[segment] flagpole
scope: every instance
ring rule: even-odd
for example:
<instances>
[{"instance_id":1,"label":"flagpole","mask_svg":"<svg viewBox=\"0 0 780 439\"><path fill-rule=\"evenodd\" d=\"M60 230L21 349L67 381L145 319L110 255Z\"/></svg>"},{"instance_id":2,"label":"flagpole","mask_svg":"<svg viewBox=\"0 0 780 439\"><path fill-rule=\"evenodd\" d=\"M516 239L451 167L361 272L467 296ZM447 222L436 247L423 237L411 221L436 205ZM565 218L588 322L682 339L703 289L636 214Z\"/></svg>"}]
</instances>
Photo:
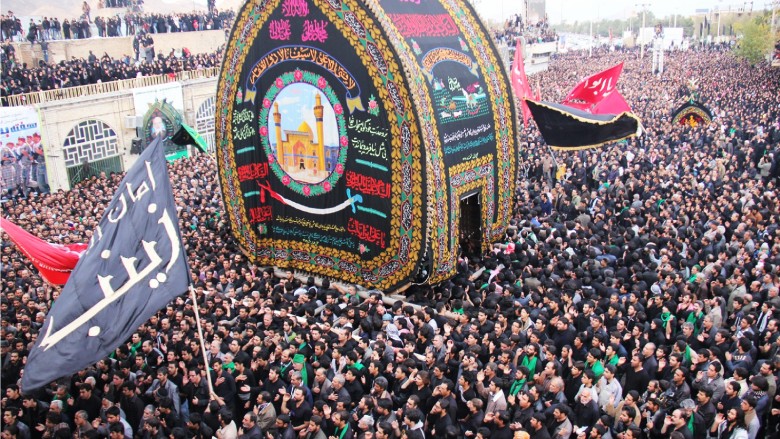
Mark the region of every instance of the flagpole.
<instances>
[{"instance_id":1,"label":"flagpole","mask_svg":"<svg viewBox=\"0 0 780 439\"><path fill-rule=\"evenodd\" d=\"M199 313L199 309L197 301L197 297L194 289L190 283L189 288L193 304L195 315L196 325L205 367L207 382L209 390L209 395L215 394L212 383L210 371L202 329L201 324Z\"/></svg>"}]
</instances>

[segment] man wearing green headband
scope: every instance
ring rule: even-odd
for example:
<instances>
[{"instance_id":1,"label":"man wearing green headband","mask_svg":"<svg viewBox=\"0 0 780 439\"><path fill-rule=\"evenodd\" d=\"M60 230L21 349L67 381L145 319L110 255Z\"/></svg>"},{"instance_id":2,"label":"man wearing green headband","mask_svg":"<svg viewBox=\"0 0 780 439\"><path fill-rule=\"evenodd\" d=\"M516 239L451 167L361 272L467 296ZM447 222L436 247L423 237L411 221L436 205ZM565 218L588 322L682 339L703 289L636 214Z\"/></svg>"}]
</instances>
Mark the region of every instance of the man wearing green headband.
<instances>
[{"instance_id":1,"label":"man wearing green headband","mask_svg":"<svg viewBox=\"0 0 780 439\"><path fill-rule=\"evenodd\" d=\"M313 368L305 361L305 357L302 353L298 353L293 356L293 370L300 372L302 379L302 384L308 388L311 388L311 381L314 376Z\"/></svg>"}]
</instances>

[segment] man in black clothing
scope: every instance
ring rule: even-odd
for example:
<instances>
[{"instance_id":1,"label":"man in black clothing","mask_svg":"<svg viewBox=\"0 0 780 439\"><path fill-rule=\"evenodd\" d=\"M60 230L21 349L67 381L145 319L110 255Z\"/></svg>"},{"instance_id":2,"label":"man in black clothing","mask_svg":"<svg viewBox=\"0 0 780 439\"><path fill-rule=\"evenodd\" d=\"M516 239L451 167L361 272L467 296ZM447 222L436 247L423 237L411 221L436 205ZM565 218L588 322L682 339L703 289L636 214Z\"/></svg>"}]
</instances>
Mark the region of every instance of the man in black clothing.
<instances>
[{"instance_id":1,"label":"man in black clothing","mask_svg":"<svg viewBox=\"0 0 780 439\"><path fill-rule=\"evenodd\" d=\"M450 416L448 412L450 405L450 401L446 399L442 399L434 404L428 417L426 426L428 431L435 437L443 436L449 426L454 425L454 421Z\"/></svg>"},{"instance_id":2,"label":"man in black clothing","mask_svg":"<svg viewBox=\"0 0 780 439\"><path fill-rule=\"evenodd\" d=\"M37 400L34 394L29 394L24 396L22 402L23 406L22 413L20 420L28 426L32 426L31 432L33 439L38 439L42 436L41 432L35 430L35 427L40 424L45 424L46 414L49 409L49 404L42 401Z\"/></svg>"},{"instance_id":3,"label":"man in black clothing","mask_svg":"<svg viewBox=\"0 0 780 439\"><path fill-rule=\"evenodd\" d=\"M656 347L654 343L647 343L642 349L643 367L647 373L650 377L650 379L654 379L658 368L658 362L655 355L656 351Z\"/></svg>"},{"instance_id":4,"label":"man in black clothing","mask_svg":"<svg viewBox=\"0 0 780 439\"><path fill-rule=\"evenodd\" d=\"M212 361L213 371L212 376L214 392L223 399L226 406L229 407L233 407L237 393L235 381L232 375L223 369L221 360Z\"/></svg>"},{"instance_id":5,"label":"man in black clothing","mask_svg":"<svg viewBox=\"0 0 780 439\"><path fill-rule=\"evenodd\" d=\"M187 439L211 439L214 433L214 432L206 423L202 421L202 416L198 413L191 413L189 419L186 424L187 430Z\"/></svg>"},{"instance_id":6,"label":"man in black clothing","mask_svg":"<svg viewBox=\"0 0 780 439\"><path fill-rule=\"evenodd\" d=\"M260 429L257 425L257 415L251 412L245 414L242 420L242 426L238 432L238 439L262 439L262 434Z\"/></svg>"},{"instance_id":7,"label":"man in black clothing","mask_svg":"<svg viewBox=\"0 0 780 439\"><path fill-rule=\"evenodd\" d=\"M599 419L599 409L596 401L592 400L592 393L589 391L584 391L580 394L580 398L574 408L574 420L576 425L580 427L587 427L589 428L594 425Z\"/></svg>"},{"instance_id":8,"label":"man in black clothing","mask_svg":"<svg viewBox=\"0 0 780 439\"><path fill-rule=\"evenodd\" d=\"M489 417L495 426L490 436L491 439L512 439L515 433L510 429L509 425L509 414L505 411L500 411L493 414L493 416L488 415L485 419L486 423Z\"/></svg>"},{"instance_id":9,"label":"man in black clothing","mask_svg":"<svg viewBox=\"0 0 780 439\"><path fill-rule=\"evenodd\" d=\"M120 408L124 411L126 419L135 433L139 433L141 422L143 416L144 404L136 392L136 385L132 382L127 382L122 385L121 390L122 395L120 401Z\"/></svg>"},{"instance_id":10,"label":"man in black clothing","mask_svg":"<svg viewBox=\"0 0 780 439\"><path fill-rule=\"evenodd\" d=\"M347 369L344 375L345 381L345 388L349 394L351 401L356 402L362 398L364 391L363 387L358 379L360 372L355 369L356 368L351 367Z\"/></svg>"},{"instance_id":11,"label":"man in black clothing","mask_svg":"<svg viewBox=\"0 0 780 439\"><path fill-rule=\"evenodd\" d=\"M623 387L623 398L627 395L629 391L634 390L641 394L645 391L650 380L649 374L644 368L639 353L632 355L630 365L625 374L625 383Z\"/></svg>"},{"instance_id":12,"label":"man in black clothing","mask_svg":"<svg viewBox=\"0 0 780 439\"><path fill-rule=\"evenodd\" d=\"M471 435L476 435L477 431L483 424L485 414L482 409L484 402L478 398L474 398L467 402L467 407L469 411L467 416L458 420L463 427L464 431L473 433Z\"/></svg>"},{"instance_id":13,"label":"man in black clothing","mask_svg":"<svg viewBox=\"0 0 780 439\"><path fill-rule=\"evenodd\" d=\"M682 409L675 409L673 413L665 418L663 427L662 428L662 433L668 436L674 431L682 434L685 439L693 439L693 435L687 424L688 419L684 415Z\"/></svg>"},{"instance_id":14,"label":"man in black clothing","mask_svg":"<svg viewBox=\"0 0 780 439\"><path fill-rule=\"evenodd\" d=\"M584 368L585 367L583 362L576 362L571 368L571 376L566 382L564 389L564 393L566 397L567 401L574 401L575 397L579 390L582 383L581 379Z\"/></svg>"},{"instance_id":15,"label":"man in black clothing","mask_svg":"<svg viewBox=\"0 0 780 439\"><path fill-rule=\"evenodd\" d=\"M353 439L354 433L348 421L349 414L345 411L337 411L331 415L331 420L334 427L334 432L329 436L334 436L340 439ZM419 418L421 418L421 413L417 411ZM411 415L413 413L408 413L407 417ZM330 411L327 409L326 414ZM413 437L412 435L407 437Z\"/></svg>"},{"instance_id":16,"label":"man in black clothing","mask_svg":"<svg viewBox=\"0 0 780 439\"><path fill-rule=\"evenodd\" d=\"M101 399L94 395L93 386L87 383L84 383L79 386L79 396L73 406L73 411L85 410L89 416L89 421L99 417L102 404Z\"/></svg>"},{"instance_id":17,"label":"man in black clothing","mask_svg":"<svg viewBox=\"0 0 780 439\"><path fill-rule=\"evenodd\" d=\"M697 393L697 397L698 407L695 411L703 417L704 425L708 428L712 425L717 411L712 401L713 391L712 387L706 386L701 387Z\"/></svg>"},{"instance_id":18,"label":"man in black clothing","mask_svg":"<svg viewBox=\"0 0 780 439\"><path fill-rule=\"evenodd\" d=\"M202 414L205 410L209 401L209 393L208 386L205 380L202 376L199 370L197 368L188 371L186 384L184 381L184 393L186 396L190 413L195 413Z\"/></svg>"},{"instance_id":19,"label":"man in black clothing","mask_svg":"<svg viewBox=\"0 0 780 439\"><path fill-rule=\"evenodd\" d=\"M307 426L308 421L312 414L312 408L306 400L305 388L298 386L293 389L292 395L286 392L283 396L282 413L289 415L294 430L297 432L303 429Z\"/></svg>"},{"instance_id":20,"label":"man in black clothing","mask_svg":"<svg viewBox=\"0 0 780 439\"><path fill-rule=\"evenodd\" d=\"M530 435L530 439L551 439L550 435L545 425L546 423L546 416L542 413L536 413L530 418L528 426L523 425L522 427L527 429Z\"/></svg>"}]
</instances>

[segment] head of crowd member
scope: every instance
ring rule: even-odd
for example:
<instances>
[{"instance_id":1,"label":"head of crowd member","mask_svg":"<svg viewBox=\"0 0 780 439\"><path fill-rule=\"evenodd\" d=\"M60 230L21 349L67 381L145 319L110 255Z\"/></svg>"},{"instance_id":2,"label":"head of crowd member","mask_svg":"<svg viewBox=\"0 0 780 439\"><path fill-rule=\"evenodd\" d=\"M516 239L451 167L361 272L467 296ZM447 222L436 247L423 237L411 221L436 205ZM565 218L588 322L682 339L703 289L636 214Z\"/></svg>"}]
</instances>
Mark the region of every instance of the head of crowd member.
<instances>
[{"instance_id":1,"label":"head of crowd member","mask_svg":"<svg viewBox=\"0 0 780 439\"><path fill-rule=\"evenodd\" d=\"M675 430L679 429L685 426L687 422L687 417L683 409L678 408L673 411L670 416L671 423Z\"/></svg>"},{"instance_id":2,"label":"head of crowd member","mask_svg":"<svg viewBox=\"0 0 780 439\"><path fill-rule=\"evenodd\" d=\"M752 394L746 394L742 400L740 406L741 410L746 414L752 413L755 409L758 404L758 399Z\"/></svg>"},{"instance_id":3,"label":"head of crowd member","mask_svg":"<svg viewBox=\"0 0 780 439\"><path fill-rule=\"evenodd\" d=\"M346 426L348 422L349 416L348 412L344 411L337 411L331 415L331 420L333 424L336 428L341 429Z\"/></svg>"},{"instance_id":4,"label":"head of crowd member","mask_svg":"<svg viewBox=\"0 0 780 439\"><path fill-rule=\"evenodd\" d=\"M674 372L673 377L673 382L675 386L680 386L684 384L686 379L687 375L684 369L683 368L679 368Z\"/></svg>"},{"instance_id":5,"label":"head of crowd member","mask_svg":"<svg viewBox=\"0 0 780 439\"><path fill-rule=\"evenodd\" d=\"M109 439L124 439L124 426L120 423L109 424ZM144 429L145 431L149 431L145 428Z\"/></svg>"},{"instance_id":6,"label":"head of crowd member","mask_svg":"<svg viewBox=\"0 0 780 439\"><path fill-rule=\"evenodd\" d=\"M697 400L699 406L703 406L710 402L714 393L712 387L708 385L703 385L705 386L700 387L698 391L696 396Z\"/></svg>"},{"instance_id":7,"label":"head of crowd member","mask_svg":"<svg viewBox=\"0 0 780 439\"><path fill-rule=\"evenodd\" d=\"M707 378L711 379L717 379L719 376L722 369L722 367L721 363L717 361L713 361L708 365L706 375L707 373Z\"/></svg>"},{"instance_id":8,"label":"head of crowd member","mask_svg":"<svg viewBox=\"0 0 780 439\"><path fill-rule=\"evenodd\" d=\"M251 411L247 413L243 417L242 421L242 425L245 432L254 428L257 422L257 415Z\"/></svg>"},{"instance_id":9,"label":"head of crowd member","mask_svg":"<svg viewBox=\"0 0 780 439\"><path fill-rule=\"evenodd\" d=\"M390 439L394 436L392 424L384 421L377 424L375 432L375 437L378 439Z\"/></svg>"},{"instance_id":10,"label":"head of crowd member","mask_svg":"<svg viewBox=\"0 0 780 439\"><path fill-rule=\"evenodd\" d=\"M768 384L767 378L760 374L752 377L750 381L751 390L755 392L764 392L768 391L769 387L769 382Z\"/></svg>"},{"instance_id":11,"label":"head of crowd member","mask_svg":"<svg viewBox=\"0 0 780 439\"><path fill-rule=\"evenodd\" d=\"M598 425L596 425L591 428L589 438L592 439L599 439L603 437L607 432L607 430L604 426Z\"/></svg>"}]
</instances>

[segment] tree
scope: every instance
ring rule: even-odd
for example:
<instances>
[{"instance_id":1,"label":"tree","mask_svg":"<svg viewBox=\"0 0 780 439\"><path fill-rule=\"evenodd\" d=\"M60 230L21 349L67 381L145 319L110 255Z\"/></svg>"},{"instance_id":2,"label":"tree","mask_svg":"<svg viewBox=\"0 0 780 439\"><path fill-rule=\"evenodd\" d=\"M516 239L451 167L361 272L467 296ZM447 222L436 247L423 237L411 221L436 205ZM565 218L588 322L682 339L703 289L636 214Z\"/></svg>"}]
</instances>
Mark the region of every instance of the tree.
<instances>
[{"instance_id":1,"label":"tree","mask_svg":"<svg viewBox=\"0 0 780 439\"><path fill-rule=\"evenodd\" d=\"M770 26L764 17L758 17L745 23L736 23L737 32L740 37L735 52L737 56L742 58L754 65L763 61L772 48L773 39L771 35Z\"/></svg>"}]
</instances>

